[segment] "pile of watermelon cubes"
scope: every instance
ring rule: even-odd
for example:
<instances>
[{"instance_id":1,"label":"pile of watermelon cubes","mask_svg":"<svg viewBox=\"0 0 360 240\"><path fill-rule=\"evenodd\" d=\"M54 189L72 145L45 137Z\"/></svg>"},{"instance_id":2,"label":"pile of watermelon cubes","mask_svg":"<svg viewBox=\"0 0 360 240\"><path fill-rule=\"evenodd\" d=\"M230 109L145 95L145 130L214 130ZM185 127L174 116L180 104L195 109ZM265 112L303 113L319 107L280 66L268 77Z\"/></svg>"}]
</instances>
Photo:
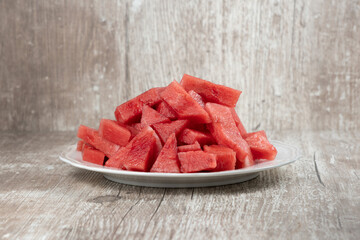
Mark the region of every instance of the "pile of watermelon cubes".
<instances>
[{"instance_id":1,"label":"pile of watermelon cubes","mask_svg":"<svg viewBox=\"0 0 360 240\"><path fill-rule=\"evenodd\" d=\"M184 173L224 171L244 168L254 165L257 159L273 160L276 156L277 151L274 146L270 144L264 131L247 133L234 108L239 98L241 91L184 74L180 84L175 80L166 87L153 88L130 100L118 106L115 111L116 120L102 119L98 130L81 125L78 130L77 136L81 139L78 143L77 150L82 152L83 160L108 167L125 170L134 171L172 173Z\"/></svg>"}]
</instances>

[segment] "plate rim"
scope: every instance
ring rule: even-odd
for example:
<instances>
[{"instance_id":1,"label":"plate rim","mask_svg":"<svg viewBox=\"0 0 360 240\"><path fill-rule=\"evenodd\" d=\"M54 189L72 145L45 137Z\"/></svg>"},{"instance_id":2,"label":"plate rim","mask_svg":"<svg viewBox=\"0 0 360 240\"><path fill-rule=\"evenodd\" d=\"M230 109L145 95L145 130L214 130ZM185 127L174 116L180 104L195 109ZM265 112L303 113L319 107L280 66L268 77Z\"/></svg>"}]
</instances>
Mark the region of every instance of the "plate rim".
<instances>
[{"instance_id":1,"label":"plate rim","mask_svg":"<svg viewBox=\"0 0 360 240\"><path fill-rule=\"evenodd\" d=\"M143 172L123 170L114 168L111 168L83 161L86 165L77 160L68 159L66 155L70 153L70 149L72 151L76 151L76 144L68 145L65 150L59 155L59 159L64 162L78 168L100 173L107 174L111 174L128 176L149 177L162 177L166 178L171 177L180 177L184 178L191 177L206 177L204 178L212 177L216 177L237 175L253 173L260 172L267 170L284 166L293 163L303 156L302 155L298 147L284 143L280 141L276 140L272 140L271 143L276 143L284 145L293 149L295 153L293 158L289 160L281 162L275 165L272 165L254 168L254 167L232 170L216 172L185 173L169 173L147 172Z\"/></svg>"}]
</instances>

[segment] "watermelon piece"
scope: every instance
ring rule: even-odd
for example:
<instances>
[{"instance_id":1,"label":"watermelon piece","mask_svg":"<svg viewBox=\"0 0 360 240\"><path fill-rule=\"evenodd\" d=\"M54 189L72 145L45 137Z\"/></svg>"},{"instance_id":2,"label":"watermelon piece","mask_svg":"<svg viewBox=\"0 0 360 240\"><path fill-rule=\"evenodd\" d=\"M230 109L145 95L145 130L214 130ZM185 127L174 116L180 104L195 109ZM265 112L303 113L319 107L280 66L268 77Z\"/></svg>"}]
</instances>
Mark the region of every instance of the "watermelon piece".
<instances>
[{"instance_id":1,"label":"watermelon piece","mask_svg":"<svg viewBox=\"0 0 360 240\"><path fill-rule=\"evenodd\" d=\"M244 136L244 139L254 135L258 135L259 134L265 137L266 139L267 137L267 136L264 130L262 130L260 131L248 133Z\"/></svg>"},{"instance_id":2,"label":"watermelon piece","mask_svg":"<svg viewBox=\"0 0 360 240\"><path fill-rule=\"evenodd\" d=\"M242 137L244 138L247 133L247 132L239 117L234 108L230 108L233 118L238 129Z\"/></svg>"},{"instance_id":3,"label":"watermelon piece","mask_svg":"<svg viewBox=\"0 0 360 240\"><path fill-rule=\"evenodd\" d=\"M188 120L178 120L168 123L157 123L152 126L158 135L162 143L165 143L170 135L173 133L175 133L177 137L179 133L187 126L188 122Z\"/></svg>"},{"instance_id":4,"label":"watermelon piece","mask_svg":"<svg viewBox=\"0 0 360 240\"><path fill-rule=\"evenodd\" d=\"M188 119L194 121L198 123L209 123L211 120L207 112L190 96L178 82L174 81L166 87L160 94L160 96L176 113L179 119Z\"/></svg>"},{"instance_id":5,"label":"watermelon piece","mask_svg":"<svg viewBox=\"0 0 360 240\"><path fill-rule=\"evenodd\" d=\"M265 131L261 130L263 131L260 131L248 134L245 140L248 144L255 159L259 159L274 160L277 154L277 150L276 149L268 140L266 136Z\"/></svg>"},{"instance_id":6,"label":"watermelon piece","mask_svg":"<svg viewBox=\"0 0 360 240\"><path fill-rule=\"evenodd\" d=\"M156 144L156 134L150 126L146 127L136 136L124 147L119 150L115 155L108 159L104 166L136 171L149 171L154 161L157 147Z\"/></svg>"},{"instance_id":7,"label":"watermelon piece","mask_svg":"<svg viewBox=\"0 0 360 240\"><path fill-rule=\"evenodd\" d=\"M170 120L174 120L177 119L176 113L172 110L170 106L168 106L166 102L162 101L163 102L160 102L156 108L157 111L164 116L170 119Z\"/></svg>"},{"instance_id":8,"label":"watermelon piece","mask_svg":"<svg viewBox=\"0 0 360 240\"><path fill-rule=\"evenodd\" d=\"M245 140L241 137L240 133L237 128L234 120L232 116L230 108L219 104L213 103L206 103L205 108L208 113L212 119L212 123L208 125L209 130L216 141L219 145L223 145L231 148L236 152L237 158L236 168L241 168L250 166L254 165L253 157L249 146Z\"/></svg>"},{"instance_id":9,"label":"watermelon piece","mask_svg":"<svg viewBox=\"0 0 360 240\"><path fill-rule=\"evenodd\" d=\"M202 150L200 144L196 141L194 144L188 145L179 146L178 148L178 152L182 152L195 151L200 151Z\"/></svg>"},{"instance_id":10,"label":"watermelon piece","mask_svg":"<svg viewBox=\"0 0 360 240\"><path fill-rule=\"evenodd\" d=\"M135 129L139 132L142 131L146 126L147 128L147 125L140 123L136 123L129 125L129 126L134 128Z\"/></svg>"},{"instance_id":11,"label":"watermelon piece","mask_svg":"<svg viewBox=\"0 0 360 240\"><path fill-rule=\"evenodd\" d=\"M146 105L143 108L142 112L141 123L143 125L152 125L156 123L170 122L170 119L164 116L152 108Z\"/></svg>"},{"instance_id":12,"label":"watermelon piece","mask_svg":"<svg viewBox=\"0 0 360 240\"><path fill-rule=\"evenodd\" d=\"M210 133L201 132L193 129L189 129L187 128L183 130L179 137L179 141L182 143L189 144L193 144L197 141L200 145L211 144L215 143L215 141L213 137L212 137Z\"/></svg>"},{"instance_id":13,"label":"watermelon piece","mask_svg":"<svg viewBox=\"0 0 360 240\"><path fill-rule=\"evenodd\" d=\"M180 173L179 162L178 163L177 150L177 142L175 133L172 133L167 140L159 155L155 161L150 171L151 172L159 172L176 173Z\"/></svg>"},{"instance_id":14,"label":"watermelon piece","mask_svg":"<svg viewBox=\"0 0 360 240\"><path fill-rule=\"evenodd\" d=\"M99 150L109 157L113 156L120 148L120 146L113 143L105 139L100 136L99 132L94 129L87 127L83 125L80 125L78 131L77 136L95 148Z\"/></svg>"},{"instance_id":15,"label":"watermelon piece","mask_svg":"<svg viewBox=\"0 0 360 240\"><path fill-rule=\"evenodd\" d=\"M163 88L153 88L149 90L130 100L118 106L115 111L115 116L118 122L125 123L127 123L136 122L140 120L141 115L144 105L153 106L159 103L161 100L159 93Z\"/></svg>"},{"instance_id":16,"label":"watermelon piece","mask_svg":"<svg viewBox=\"0 0 360 240\"><path fill-rule=\"evenodd\" d=\"M187 92L188 91L192 90L201 95L205 102L212 102L222 104L231 107L235 107L241 93L241 91L232 88L217 84L198 78L185 74L184 73L181 84Z\"/></svg>"},{"instance_id":17,"label":"watermelon piece","mask_svg":"<svg viewBox=\"0 0 360 240\"><path fill-rule=\"evenodd\" d=\"M100 165L103 165L105 157L105 154L102 152L86 144L83 147L82 156L83 160L88 162Z\"/></svg>"},{"instance_id":18,"label":"watermelon piece","mask_svg":"<svg viewBox=\"0 0 360 240\"><path fill-rule=\"evenodd\" d=\"M105 139L120 146L125 146L129 141L131 136L131 132L125 127L120 125L115 121L108 119L102 119L100 122L99 131L99 135Z\"/></svg>"},{"instance_id":19,"label":"watermelon piece","mask_svg":"<svg viewBox=\"0 0 360 240\"><path fill-rule=\"evenodd\" d=\"M141 130L140 130L132 125L127 125L119 123L118 124L124 127L130 131L131 133L131 135L130 140L134 138ZM142 125L139 123L138 123L138 124Z\"/></svg>"},{"instance_id":20,"label":"watermelon piece","mask_svg":"<svg viewBox=\"0 0 360 240\"><path fill-rule=\"evenodd\" d=\"M84 143L84 141L83 140L79 140L77 143L77 147L76 150L78 151L82 151Z\"/></svg>"},{"instance_id":21,"label":"watermelon piece","mask_svg":"<svg viewBox=\"0 0 360 240\"><path fill-rule=\"evenodd\" d=\"M202 98L199 94L192 90L191 90L188 92L191 97L198 103L199 103L200 106L204 108L205 104Z\"/></svg>"},{"instance_id":22,"label":"watermelon piece","mask_svg":"<svg viewBox=\"0 0 360 240\"><path fill-rule=\"evenodd\" d=\"M198 172L203 171L207 171L215 169L217 164L216 159L216 155L208 153L206 153L202 151L191 151L187 152L182 152L178 153L178 157L180 162L181 168L181 172L186 173Z\"/></svg>"},{"instance_id":23,"label":"watermelon piece","mask_svg":"<svg viewBox=\"0 0 360 240\"><path fill-rule=\"evenodd\" d=\"M231 149L227 147L218 145L216 145L206 146L208 145L204 146L204 152L211 153L216 155L217 164L216 168L211 171L221 171L234 170L236 165L236 153Z\"/></svg>"}]
</instances>

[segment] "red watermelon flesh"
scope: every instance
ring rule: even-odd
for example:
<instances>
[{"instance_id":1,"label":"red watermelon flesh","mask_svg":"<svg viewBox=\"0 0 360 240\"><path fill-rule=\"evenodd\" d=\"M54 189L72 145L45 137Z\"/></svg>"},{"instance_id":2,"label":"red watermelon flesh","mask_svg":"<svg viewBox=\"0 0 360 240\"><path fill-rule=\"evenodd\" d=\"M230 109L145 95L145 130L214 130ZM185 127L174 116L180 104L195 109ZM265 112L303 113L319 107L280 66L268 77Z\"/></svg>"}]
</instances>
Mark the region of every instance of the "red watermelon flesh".
<instances>
[{"instance_id":1,"label":"red watermelon flesh","mask_svg":"<svg viewBox=\"0 0 360 240\"><path fill-rule=\"evenodd\" d=\"M168 106L166 102L162 101L156 108L157 111L164 116L170 119L170 120L174 120L177 119L176 113L172 110L170 106Z\"/></svg>"},{"instance_id":2,"label":"red watermelon flesh","mask_svg":"<svg viewBox=\"0 0 360 240\"><path fill-rule=\"evenodd\" d=\"M141 124L146 125L152 125L155 123L171 122L170 121L170 119L164 116L152 108L146 105L145 104L142 111Z\"/></svg>"},{"instance_id":3,"label":"red watermelon flesh","mask_svg":"<svg viewBox=\"0 0 360 240\"><path fill-rule=\"evenodd\" d=\"M118 124L128 129L131 133L131 135L130 140L136 136L141 130L140 130L137 128L131 125L127 125L119 123Z\"/></svg>"},{"instance_id":4,"label":"red watermelon flesh","mask_svg":"<svg viewBox=\"0 0 360 240\"><path fill-rule=\"evenodd\" d=\"M176 173L180 173L179 164L177 154L177 142L175 133L174 133L170 135L170 136L167 140L161 151L159 155L155 161L150 171L151 172L159 172Z\"/></svg>"},{"instance_id":5,"label":"red watermelon flesh","mask_svg":"<svg viewBox=\"0 0 360 240\"><path fill-rule=\"evenodd\" d=\"M188 122L188 120L178 120L168 123L159 123L153 124L153 128L156 132L161 140L162 143L165 143L170 135L173 133L174 133L178 136L179 133L187 126Z\"/></svg>"},{"instance_id":6,"label":"red watermelon flesh","mask_svg":"<svg viewBox=\"0 0 360 240\"><path fill-rule=\"evenodd\" d=\"M176 112L177 116L181 119L188 119L194 121L198 123L207 123L211 122L210 118L207 112L190 96L178 82L174 81L166 87L160 94L161 98Z\"/></svg>"},{"instance_id":7,"label":"red watermelon flesh","mask_svg":"<svg viewBox=\"0 0 360 240\"><path fill-rule=\"evenodd\" d=\"M132 99L118 106L115 111L115 116L118 122L125 123L136 122L140 119L142 111L144 105L153 106L160 102L161 100L159 93L164 88L153 88Z\"/></svg>"},{"instance_id":8,"label":"red watermelon flesh","mask_svg":"<svg viewBox=\"0 0 360 240\"><path fill-rule=\"evenodd\" d=\"M83 140L87 143L104 153L105 153L106 156L110 157L112 156L119 150L120 146L113 143L103 138L99 135L99 132L94 129L87 127L81 124L78 130L77 136Z\"/></svg>"},{"instance_id":9,"label":"red watermelon flesh","mask_svg":"<svg viewBox=\"0 0 360 240\"><path fill-rule=\"evenodd\" d=\"M178 157L180 162L181 168L181 172L186 173L198 172L203 171L208 171L216 168L216 155L208 153L206 153L202 151L191 151L187 152L182 152L178 153Z\"/></svg>"},{"instance_id":10,"label":"red watermelon flesh","mask_svg":"<svg viewBox=\"0 0 360 240\"><path fill-rule=\"evenodd\" d=\"M274 160L277 154L277 150L276 149L268 140L264 131L257 131L259 132L250 133L245 139L245 140L249 145L255 159L261 159Z\"/></svg>"},{"instance_id":11,"label":"red watermelon flesh","mask_svg":"<svg viewBox=\"0 0 360 240\"><path fill-rule=\"evenodd\" d=\"M233 118L238 129L242 137L244 138L247 133L247 132L239 117L234 108L230 108Z\"/></svg>"},{"instance_id":12,"label":"red watermelon flesh","mask_svg":"<svg viewBox=\"0 0 360 240\"><path fill-rule=\"evenodd\" d=\"M259 135L257 134L264 136L266 139L267 137L267 136L264 130L259 131L250 133L247 133L244 137L244 139L254 135Z\"/></svg>"},{"instance_id":13,"label":"red watermelon flesh","mask_svg":"<svg viewBox=\"0 0 360 240\"><path fill-rule=\"evenodd\" d=\"M82 156L83 160L89 162L100 165L103 165L105 157L105 154L98 150L90 146L85 144L83 147Z\"/></svg>"},{"instance_id":14,"label":"red watermelon flesh","mask_svg":"<svg viewBox=\"0 0 360 240\"><path fill-rule=\"evenodd\" d=\"M207 128L207 124L198 124L193 122L189 122L188 127L189 129L193 129L201 132L208 132Z\"/></svg>"},{"instance_id":15,"label":"red watermelon flesh","mask_svg":"<svg viewBox=\"0 0 360 240\"><path fill-rule=\"evenodd\" d=\"M156 148L156 134L151 127L146 127L136 136L124 147L122 148L112 157L105 163L105 166L118 168L135 171L149 171L153 163L154 159L154 152Z\"/></svg>"},{"instance_id":16,"label":"red watermelon flesh","mask_svg":"<svg viewBox=\"0 0 360 240\"><path fill-rule=\"evenodd\" d=\"M76 150L78 151L82 151L84 143L84 141L83 140L79 140L77 144L77 146Z\"/></svg>"},{"instance_id":17,"label":"red watermelon flesh","mask_svg":"<svg viewBox=\"0 0 360 240\"><path fill-rule=\"evenodd\" d=\"M232 116L230 108L219 104L213 103L206 103L205 108L208 112L213 122L208 125L210 131L212 135L215 139L219 145L223 145L229 147L235 151L237 156L237 161L236 168L248 167L254 165L253 157L249 146L245 140L241 137L240 133L237 128L234 120Z\"/></svg>"},{"instance_id":18,"label":"red watermelon flesh","mask_svg":"<svg viewBox=\"0 0 360 240\"><path fill-rule=\"evenodd\" d=\"M134 128L139 132L143 130L147 125L140 123L134 123L130 125L130 126Z\"/></svg>"},{"instance_id":19,"label":"red watermelon flesh","mask_svg":"<svg viewBox=\"0 0 360 240\"><path fill-rule=\"evenodd\" d=\"M178 148L178 152L183 152L194 151L198 151L202 150L200 144L196 141L194 144L188 145L179 146Z\"/></svg>"},{"instance_id":20,"label":"red watermelon flesh","mask_svg":"<svg viewBox=\"0 0 360 240\"><path fill-rule=\"evenodd\" d=\"M205 102L213 102L225 105L231 107L235 107L241 93L241 91L232 88L217 84L198 78L185 74L182 79L181 84L187 92L188 91L192 90L201 95Z\"/></svg>"},{"instance_id":21,"label":"red watermelon flesh","mask_svg":"<svg viewBox=\"0 0 360 240\"><path fill-rule=\"evenodd\" d=\"M191 90L188 92L191 97L198 103L199 103L200 106L204 108L205 104L202 98L199 94L192 90Z\"/></svg>"},{"instance_id":22,"label":"red watermelon flesh","mask_svg":"<svg viewBox=\"0 0 360 240\"><path fill-rule=\"evenodd\" d=\"M120 125L115 121L108 119L103 119L100 121L99 132L100 136L107 140L120 146L124 146L129 142L131 135L131 133L127 128Z\"/></svg>"},{"instance_id":23,"label":"red watermelon flesh","mask_svg":"<svg viewBox=\"0 0 360 240\"><path fill-rule=\"evenodd\" d=\"M217 164L216 168L211 171L219 171L234 170L236 165L236 153L231 149L227 147L218 145L216 145L206 146L208 145L204 146L204 152L206 152L211 153L216 155Z\"/></svg>"},{"instance_id":24,"label":"red watermelon flesh","mask_svg":"<svg viewBox=\"0 0 360 240\"><path fill-rule=\"evenodd\" d=\"M193 144L197 141L200 145L211 144L215 143L215 141L211 134L187 128L186 130L185 128L179 137L179 142L187 144Z\"/></svg>"}]
</instances>

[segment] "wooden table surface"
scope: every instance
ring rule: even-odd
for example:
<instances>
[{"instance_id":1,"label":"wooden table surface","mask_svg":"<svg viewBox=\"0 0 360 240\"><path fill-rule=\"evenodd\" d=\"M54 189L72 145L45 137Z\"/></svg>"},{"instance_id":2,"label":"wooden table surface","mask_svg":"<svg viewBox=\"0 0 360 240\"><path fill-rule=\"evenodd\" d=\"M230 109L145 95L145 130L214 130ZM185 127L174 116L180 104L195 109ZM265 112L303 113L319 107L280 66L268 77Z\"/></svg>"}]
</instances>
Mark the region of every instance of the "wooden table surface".
<instances>
[{"instance_id":1,"label":"wooden table surface","mask_svg":"<svg viewBox=\"0 0 360 240\"><path fill-rule=\"evenodd\" d=\"M302 150L303 157L293 164L261 173L256 179L243 183L218 187L181 189L148 188L125 185L108 181L100 174L77 169L60 161L58 156L66 146L76 141L75 132L26 133L2 132L0 136L0 233L0 239L131 239L135 238L156 239L247 239L251 238L294 239L360 239L360 186L359 182L360 170L360 132L326 131L311 132L289 131L269 132L270 137L298 146Z\"/></svg>"}]
</instances>

